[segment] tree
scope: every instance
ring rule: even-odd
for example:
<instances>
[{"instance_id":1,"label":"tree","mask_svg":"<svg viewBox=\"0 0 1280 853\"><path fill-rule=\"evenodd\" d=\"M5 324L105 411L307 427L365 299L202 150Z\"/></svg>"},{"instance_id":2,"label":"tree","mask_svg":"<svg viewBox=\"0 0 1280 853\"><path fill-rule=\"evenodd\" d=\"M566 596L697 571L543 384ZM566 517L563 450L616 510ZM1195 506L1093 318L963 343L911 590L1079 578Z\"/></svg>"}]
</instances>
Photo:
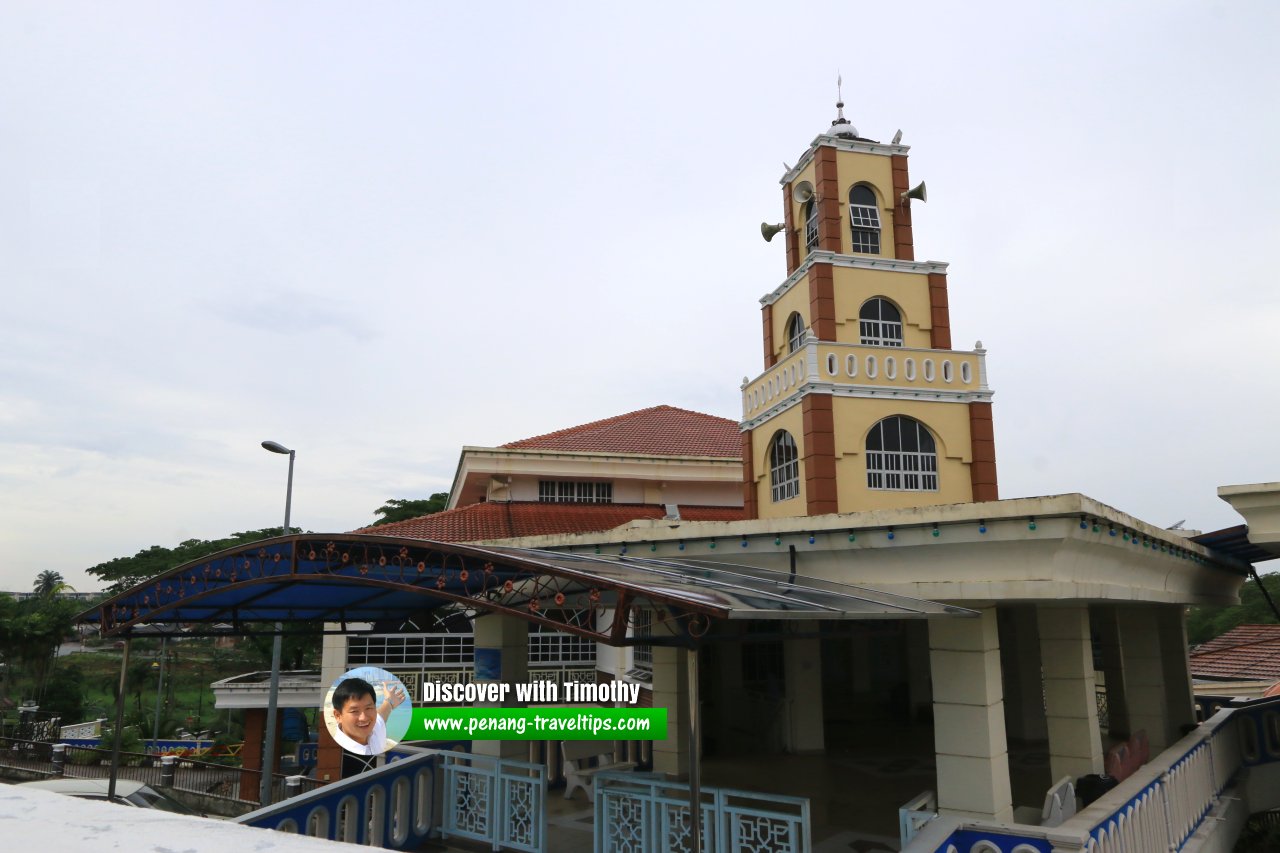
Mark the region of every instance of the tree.
<instances>
[{"instance_id":1,"label":"tree","mask_svg":"<svg viewBox=\"0 0 1280 853\"><path fill-rule=\"evenodd\" d=\"M432 514L442 511L447 504L449 495L445 492L432 494L428 499L409 500L405 499L390 499L381 507L375 510L374 514L377 518L372 526L376 526L410 519Z\"/></svg>"},{"instance_id":2,"label":"tree","mask_svg":"<svg viewBox=\"0 0 1280 853\"><path fill-rule=\"evenodd\" d=\"M239 532L221 539L211 540L189 539L172 548L155 546L142 550L132 557L118 557L85 570L109 585L106 591L112 594L120 592L179 566L229 548L280 535L281 529L277 527Z\"/></svg>"},{"instance_id":3,"label":"tree","mask_svg":"<svg viewBox=\"0 0 1280 853\"><path fill-rule=\"evenodd\" d=\"M1242 624L1276 624L1280 622L1256 581L1248 579L1240 591L1241 604L1229 606L1204 606L1191 608L1187 622L1188 640L1191 645L1197 645L1208 641ZM1273 602L1280 608L1280 572L1259 576Z\"/></svg>"},{"instance_id":4,"label":"tree","mask_svg":"<svg viewBox=\"0 0 1280 853\"><path fill-rule=\"evenodd\" d=\"M33 592L40 597L49 597L64 591L73 589L65 581L63 577L59 572L52 570L44 570L37 575L33 585Z\"/></svg>"}]
</instances>

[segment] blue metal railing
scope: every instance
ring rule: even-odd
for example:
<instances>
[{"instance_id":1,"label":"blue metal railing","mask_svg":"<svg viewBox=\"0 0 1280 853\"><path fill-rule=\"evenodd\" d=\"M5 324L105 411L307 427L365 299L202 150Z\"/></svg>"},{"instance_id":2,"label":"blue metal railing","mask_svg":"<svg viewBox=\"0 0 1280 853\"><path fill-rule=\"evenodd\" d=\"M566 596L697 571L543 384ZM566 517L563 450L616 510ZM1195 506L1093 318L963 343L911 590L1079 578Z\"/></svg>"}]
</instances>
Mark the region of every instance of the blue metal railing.
<instances>
[{"instance_id":1,"label":"blue metal railing","mask_svg":"<svg viewBox=\"0 0 1280 853\"><path fill-rule=\"evenodd\" d=\"M597 774L594 821L596 853L620 853L633 850L687 851L693 848L688 785L671 781L652 773L623 773L610 771ZM811 850L811 830L808 798L702 786L700 808L702 849L711 853L741 853L745 851L778 850L805 851Z\"/></svg>"},{"instance_id":2,"label":"blue metal railing","mask_svg":"<svg viewBox=\"0 0 1280 853\"><path fill-rule=\"evenodd\" d=\"M435 801L436 776L441 757L436 752L424 752L386 764L380 768L331 784L242 816L236 822L251 826L397 850L407 850L419 848L436 828Z\"/></svg>"},{"instance_id":3,"label":"blue metal railing","mask_svg":"<svg viewBox=\"0 0 1280 853\"><path fill-rule=\"evenodd\" d=\"M1104 798L1052 830L1034 826L1001 825L943 817L913 825L915 839L903 847L904 853L942 853L952 848L963 851L981 849L1003 853L1084 849L1101 853L1124 849L1181 850L1200 829L1214 809L1220 806L1224 792L1237 780L1240 768L1280 762L1280 697L1230 703L1198 729L1153 760Z\"/></svg>"},{"instance_id":4,"label":"blue metal railing","mask_svg":"<svg viewBox=\"0 0 1280 853\"><path fill-rule=\"evenodd\" d=\"M506 849L543 853L547 850L546 765L450 751L438 753L443 763L444 795L441 835L445 838L458 837L489 843L493 850Z\"/></svg>"}]
</instances>

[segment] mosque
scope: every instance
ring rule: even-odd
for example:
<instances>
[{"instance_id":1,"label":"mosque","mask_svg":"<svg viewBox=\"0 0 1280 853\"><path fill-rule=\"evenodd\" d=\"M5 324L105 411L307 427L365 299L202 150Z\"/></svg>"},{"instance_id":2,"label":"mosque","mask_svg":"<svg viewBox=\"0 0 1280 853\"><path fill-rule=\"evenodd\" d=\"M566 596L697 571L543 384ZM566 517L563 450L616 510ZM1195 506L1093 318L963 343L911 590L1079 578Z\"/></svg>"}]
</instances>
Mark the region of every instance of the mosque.
<instances>
[{"instance_id":1,"label":"mosque","mask_svg":"<svg viewBox=\"0 0 1280 853\"><path fill-rule=\"evenodd\" d=\"M1250 524L1197 539L1150 524L1081 494L1000 498L986 349L953 349L947 263L916 260L911 208L927 194L909 181L909 146L863 137L837 106L837 114L782 177L782 221L762 230L785 243L785 277L761 299L763 364L741 383L738 421L661 405L492 447L463 447L445 512L347 534L269 540L302 564L327 559L325 578L371 584L390 558L425 573L418 605L363 612L353 604L318 604L308 613L335 628L324 640L323 684L358 664L385 667L421 696L423 684L471 682L480 650L496 654L503 679L634 685L639 704L668 709L668 739L625 752L659 774L806 800L817 850L889 836L915 850L999 851L1104 850L1110 825L1165 826L1144 797L1158 788L1166 803L1179 801L1170 781L1180 767L1204 794L1174 848L1190 849L1223 826L1237 833L1250 795L1240 774L1201 753L1227 742L1199 724L1187 661L1186 606L1233 603L1254 562L1280 555L1280 484L1232 487L1225 493ZM1149 768L1128 768L1139 793L1120 787L1051 832L1039 823L1059 782L1099 777L1119 748L1133 753L1141 743ZM475 753L543 762L554 779L561 760L554 745L476 741ZM518 579L481 596L466 586L471 562ZM158 583L154 600L107 612L102 621L125 627L162 603ZM1255 779L1280 757L1279 735L1254 746ZM337 748L322 731L318 772L337 778ZM898 808L926 791L904 819ZM404 571L384 589L404 588Z\"/></svg>"}]
</instances>

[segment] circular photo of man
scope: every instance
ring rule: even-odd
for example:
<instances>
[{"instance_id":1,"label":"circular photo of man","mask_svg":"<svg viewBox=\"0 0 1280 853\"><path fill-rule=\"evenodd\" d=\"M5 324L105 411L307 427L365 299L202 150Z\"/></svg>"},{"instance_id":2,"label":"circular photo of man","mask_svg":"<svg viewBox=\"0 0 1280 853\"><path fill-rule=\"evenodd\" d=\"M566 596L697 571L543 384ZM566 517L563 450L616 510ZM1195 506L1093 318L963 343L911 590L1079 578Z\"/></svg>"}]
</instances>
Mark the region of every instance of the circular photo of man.
<instances>
[{"instance_id":1,"label":"circular photo of man","mask_svg":"<svg viewBox=\"0 0 1280 853\"><path fill-rule=\"evenodd\" d=\"M405 687L393 674L375 667L361 667L347 672L332 685L327 693L324 706L321 710L324 721L334 739L346 752L359 756L378 756L401 741L407 732L412 718L412 705Z\"/></svg>"}]
</instances>

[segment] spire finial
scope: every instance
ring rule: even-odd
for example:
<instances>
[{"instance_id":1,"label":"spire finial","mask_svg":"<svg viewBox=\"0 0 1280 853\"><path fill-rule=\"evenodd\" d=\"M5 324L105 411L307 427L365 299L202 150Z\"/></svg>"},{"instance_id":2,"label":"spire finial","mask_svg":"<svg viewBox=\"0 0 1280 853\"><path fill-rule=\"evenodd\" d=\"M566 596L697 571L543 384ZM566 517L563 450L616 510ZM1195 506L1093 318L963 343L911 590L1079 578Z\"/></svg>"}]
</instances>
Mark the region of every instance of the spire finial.
<instances>
[{"instance_id":1,"label":"spire finial","mask_svg":"<svg viewBox=\"0 0 1280 853\"><path fill-rule=\"evenodd\" d=\"M843 114L842 76L838 70L837 83L837 118L831 122L831 129L826 133L830 135L851 138L857 138L857 130Z\"/></svg>"}]
</instances>

